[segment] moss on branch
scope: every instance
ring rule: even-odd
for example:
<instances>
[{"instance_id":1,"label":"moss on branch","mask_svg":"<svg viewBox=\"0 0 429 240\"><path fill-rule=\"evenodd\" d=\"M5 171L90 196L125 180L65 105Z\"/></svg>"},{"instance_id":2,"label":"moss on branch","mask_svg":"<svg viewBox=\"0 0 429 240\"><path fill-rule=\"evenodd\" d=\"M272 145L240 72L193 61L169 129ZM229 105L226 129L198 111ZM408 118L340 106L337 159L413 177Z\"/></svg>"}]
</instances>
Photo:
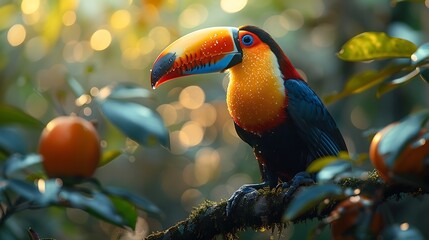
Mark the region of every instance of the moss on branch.
<instances>
[{"instance_id":1,"label":"moss on branch","mask_svg":"<svg viewBox=\"0 0 429 240\"><path fill-rule=\"evenodd\" d=\"M263 189L248 195L240 200L235 209L233 214L226 216L226 201L216 202L206 201L196 207L189 217L164 231L153 233L146 238L147 240L170 239L212 239L219 235L229 239L235 238L235 234L240 231L248 228L255 229L273 229L277 226L281 229L290 223L282 220L283 214L287 208L290 201L284 198L287 189ZM402 193L413 195L420 195L428 193L416 188L402 187L385 185L378 177L376 173L372 172L365 180L354 178L348 178L341 180L338 184L344 188L365 188L384 189L382 198L386 199L390 197L399 197ZM314 209L309 211L298 219L293 220L292 223L296 223L315 218L321 219L327 216L335 206L337 202L331 202L321 213ZM292 199L296 193L291 196Z\"/></svg>"}]
</instances>

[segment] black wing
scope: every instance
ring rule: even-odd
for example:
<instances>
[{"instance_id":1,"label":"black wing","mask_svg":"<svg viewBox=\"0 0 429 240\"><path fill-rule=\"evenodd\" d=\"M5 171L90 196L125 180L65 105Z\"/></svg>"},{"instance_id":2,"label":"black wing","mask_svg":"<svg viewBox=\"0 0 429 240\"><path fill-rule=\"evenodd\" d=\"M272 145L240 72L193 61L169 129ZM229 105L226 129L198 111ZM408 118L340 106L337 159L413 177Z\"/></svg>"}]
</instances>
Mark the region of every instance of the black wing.
<instances>
[{"instance_id":1,"label":"black wing","mask_svg":"<svg viewBox=\"0 0 429 240\"><path fill-rule=\"evenodd\" d=\"M347 148L343 138L332 117L329 113L320 99L312 89L304 81L291 79L284 82L288 99L287 114L296 125L298 134L305 143L307 144L312 160L325 156L336 155L341 151L347 151Z\"/></svg>"}]
</instances>

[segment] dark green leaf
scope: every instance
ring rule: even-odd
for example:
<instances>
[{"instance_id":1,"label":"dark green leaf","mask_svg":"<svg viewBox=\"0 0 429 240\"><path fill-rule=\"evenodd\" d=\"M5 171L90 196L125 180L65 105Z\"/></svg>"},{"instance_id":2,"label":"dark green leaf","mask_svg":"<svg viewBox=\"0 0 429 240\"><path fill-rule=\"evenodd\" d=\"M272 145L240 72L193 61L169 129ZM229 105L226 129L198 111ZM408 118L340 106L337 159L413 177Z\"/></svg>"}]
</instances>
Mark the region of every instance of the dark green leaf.
<instances>
[{"instance_id":1,"label":"dark green leaf","mask_svg":"<svg viewBox=\"0 0 429 240\"><path fill-rule=\"evenodd\" d=\"M125 221L117 211L110 198L105 195L101 193L96 191L92 191L91 195L87 196L75 190L71 189L63 189L60 193L60 198L68 203L69 207L78 208L88 212L92 214L97 217L109 222L122 227L128 225Z\"/></svg>"},{"instance_id":2,"label":"dark green leaf","mask_svg":"<svg viewBox=\"0 0 429 240\"><path fill-rule=\"evenodd\" d=\"M145 145L153 145L158 142L169 148L169 134L163 123L163 121L159 115L154 111L142 105L132 102L125 102L106 98L106 99L99 101L102 111L106 117L109 120L128 137L140 144Z\"/></svg>"},{"instance_id":3,"label":"dark green leaf","mask_svg":"<svg viewBox=\"0 0 429 240\"><path fill-rule=\"evenodd\" d=\"M419 70L417 67L415 70L402 77L396 79L390 82L383 84L378 88L377 93L377 97L379 97L386 93L395 89L406 84L416 76L419 74Z\"/></svg>"},{"instance_id":4,"label":"dark green leaf","mask_svg":"<svg viewBox=\"0 0 429 240\"><path fill-rule=\"evenodd\" d=\"M110 99L122 100L141 99L150 98L153 96L150 91L144 88L143 88L136 84L130 83L120 83L122 84L118 84L102 88L100 92L107 95L103 97L107 97Z\"/></svg>"},{"instance_id":5,"label":"dark green leaf","mask_svg":"<svg viewBox=\"0 0 429 240\"><path fill-rule=\"evenodd\" d=\"M42 160L41 156L36 154L32 154L24 156L22 155L16 154L11 156L11 157L7 159L4 165L3 172L5 176L10 177L15 173L19 171L22 171L31 167L38 165L42 162Z\"/></svg>"},{"instance_id":6,"label":"dark green leaf","mask_svg":"<svg viewBox=\"0 0 429 240\"><path fill-rule=\"evenodd\" d=\"M122 151L120 150L107 150L109 151L104 151L101 158L100 163L99 161L98 167L104 166L105 165L109 163L115 159L122 154Z\"/></svg>"},{"instance_id":7,"label":"dark green leaf","mask_svg":"<svg viewBox=\"0 0 429 240\"><path fill-rule=\"evenodd\" d=\"M137 220L138 215L135 206L133 205L129 202L119 197L111 196L110 197L110 198L115 208L119 215L121 215L122 219L125 221L126 225L134 230Z\"/></svg>"},{"instance_id":8,"label":"dark green leaf","mask_svg":"<svg viewBox=\"0 0 429 240\"><path fill-rule=\"evenodd\" d=\"M104 188L104 192L109 195L114 196L120 197L132 203L138 208L145 211L145 212L153 214L160 214L160 209L148 200L137 195L127 191L123 189L111 187L106 187L108 188Z\"/></svg>"},{"instance_id":9,"label":"dark green leaf","mask_svg":"<svg viewBox=\"0 0 429 240\"><path fill-rule=\"evenodd\" d=\"M413 65L418 65L428 60L429 60L429 43L426 43L422 45L412 54L411 59L411 61Z\"/></svg>"},{"instance_id":10,"label":"dark green leaf","mask_svg":"<svg viewBox=\"0 0 429 240\"><path fill-rule=\"evenodd\" d=\"M20 124L21 125L34 128L41 129L44 127L44 124L39 121L21 110L15 107L7 105L0 105L0 125Z\"/></svg>"},{"instance_id":11,"label":"dark green leaf","mask_svg":"<svg viewBox=\"0 0 429 240\"><path fill-rule=\"evenodd\" d=\"M408 239L413 240L424 240L424 238L420 231L413 227L408 226L404 228L397 224L394 224L384 229L381 235L381 239L398 240Z\"/></svg>"},{"instance_id":12,"label":"dark green leaf","mask_svg":"<svg viewBox=\"0 0 429 240\"><path fill-rule=\"evenodd\" d=\"M429 68L425 68L421 67L419 68L420 70L420 77L427 83L429 83Z\"/></svg>"},{"instance_id":13,"label":"dark green leaf","mask_svg":"<svg viewBox=\"0 0 429 240\"><path fill-rule=\"evenodd\" d=\"M352 170L352 165L350 161L340 159L330 163L330 164L326 166L318 172L317 177L319 183L325 182L333 180L336 176L343 174Z\"/></svg>"},{"instance_id":14,"label":"dark green leaf","mask_svg":"<svg viewBox=\"0 0 429 240\"><path fill-rule=\"evenodd\" d=\"M365 32L354 37L344 44L338 54L337 54L340 59L347 61L364 61L387 58L408 58L415 52L417 48L415 44L407 40L399 38L391 37L387 35L383 32Z\"/></svg>"},{"instance_id":15,"label":"dark green leaf","mask_svg":"<svg viewBox=\"0 0 429 240\"><path fill-rule=\"evenodd\" d=\"M40 199L42 195L36 186L32 183L27 182L22 180L14 179L8 179L7 184L9 189L11 190L20 196L28 200L33 201Z\"/></svg>"},{"instance_id":16,"label":"dark green leaf","mask_svg":"<svg viewBox=\"0 0 429 240\"><path fill-rule=\"evenodd\" d=\"M59 179L39 179L35 182L37 182L37 186L42 195L39 199L35 200L36 203L41 206L48 206L52 204L60 204L63 199L62 200L59 196L60 192L61 191L63 186L63 182Z\"/></svg>"},{"instance_id":17,"label":"dark green leaf","mask_svg":"<svg viewBox=\"0 0 429 240\"><path fill-rule=\"evenodd\" d=\"M283 217L286 220L292 220L297 218L306 212L314 208L320 204L325 198L332 199L338 199L344 197L343 191L338 185L332 184L327 184L323 185L315 185L305 188L298 193L293 199L290 203Z\"/></svg>"},{"instance_id":18,"label":"dark green leaf","mask_svg":"<svg viewBox=\"0 0 429 240\"><path fill-rule=\"evenodd\" d=\"M411 144L420 132L422 127L427 121L429 118L429 110L414 113L403 120L398 124L392 127L384 136L379 142L378 151L381 156L384 156L386 166L392 168L399 157L407 145Z\"/></svg>"},{"instance_id":19,"label":"dark green leaf","mask_svg":"<svg viewBox=\"0 0 429 240\"><path fill-rule=\"evenodd\" d=\"M0 152L3 152L8 155L16 153L23 154L27 152L28 144L27 142L28 140L25 135L22 129L19 128L15 126L0 126Z\"/></svg>"}]
</instances>

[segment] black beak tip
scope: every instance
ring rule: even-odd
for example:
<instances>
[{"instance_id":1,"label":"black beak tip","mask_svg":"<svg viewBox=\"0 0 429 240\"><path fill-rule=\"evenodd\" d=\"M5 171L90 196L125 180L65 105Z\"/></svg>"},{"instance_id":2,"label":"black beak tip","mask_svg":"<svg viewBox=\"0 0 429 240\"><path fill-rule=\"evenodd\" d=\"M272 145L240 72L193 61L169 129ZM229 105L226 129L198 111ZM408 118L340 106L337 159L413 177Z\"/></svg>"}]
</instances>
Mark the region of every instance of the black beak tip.
<instances>
[{"instance_id":1,"label":"black beak tip","mask_svg":"<svg viewBox=\"0 0 429 240\"><path fill-rule=\"evenodd\" d=\"M154 64L152 69L151 72L151 84L153 88L159 80L172 69L172 68L176 59L176 53L168 53L164 55L159 57Z\"/></svg>"}]
</instances>

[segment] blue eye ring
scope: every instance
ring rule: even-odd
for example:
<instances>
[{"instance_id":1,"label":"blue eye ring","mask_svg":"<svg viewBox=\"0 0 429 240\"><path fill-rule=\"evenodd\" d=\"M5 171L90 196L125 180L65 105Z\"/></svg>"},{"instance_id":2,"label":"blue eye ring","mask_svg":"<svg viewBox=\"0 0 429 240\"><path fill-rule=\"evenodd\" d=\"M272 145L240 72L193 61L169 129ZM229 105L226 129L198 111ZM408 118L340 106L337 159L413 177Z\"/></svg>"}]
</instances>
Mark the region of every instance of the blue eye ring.
<instances>
[{"instance_id":1,"label":"blue eye ring","mask_svg":"<svg viewBox=\"0 0 429 240\"><path fill-rule=\"evenodd\" d=\"M244 45L247 46L251 46L254 42L254 37L249 34L247 34L243 36L241 40Z\"/></svg>"}]
</instances>

